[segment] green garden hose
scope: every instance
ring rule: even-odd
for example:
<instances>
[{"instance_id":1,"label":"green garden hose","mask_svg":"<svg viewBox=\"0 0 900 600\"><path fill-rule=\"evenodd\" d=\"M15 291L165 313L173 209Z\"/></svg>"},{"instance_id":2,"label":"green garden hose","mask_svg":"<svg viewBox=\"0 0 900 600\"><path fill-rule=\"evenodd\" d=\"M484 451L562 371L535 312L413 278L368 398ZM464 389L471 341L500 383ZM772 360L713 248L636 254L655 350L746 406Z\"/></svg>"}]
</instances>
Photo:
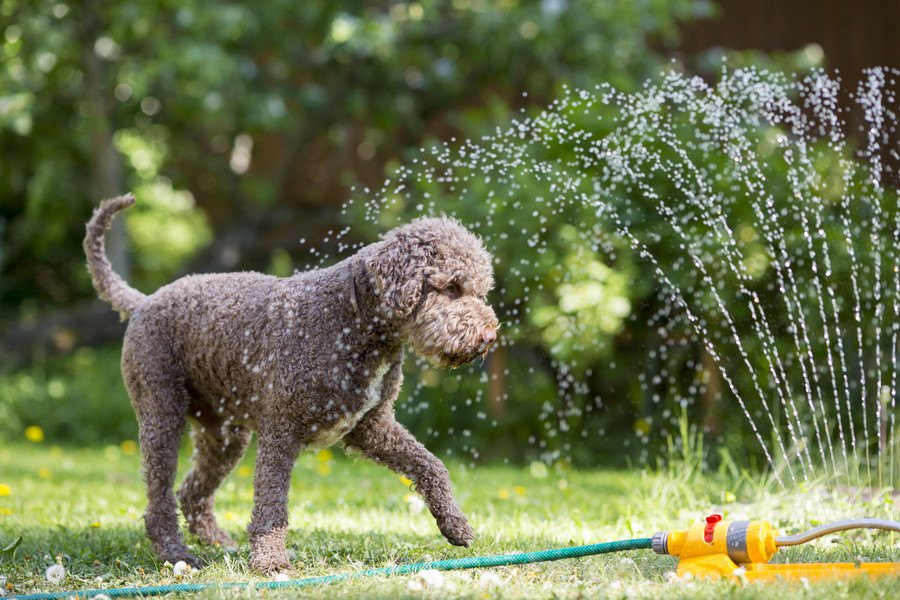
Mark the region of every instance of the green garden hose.
<instances>
[{"instance_id":1,"label":"green garden hose","mask_svg":"<svg viewBox=\"0 0 900 600\"><path fill-rule=\"evenodd\" d=\"M77 591L43 592L9 597L9 600L62 600L68 598L89 598L103 594L110 597L145 597L162 595L170 593L188 593L214 589L242 589L251 588L255 590L308 587L319 586L359 578L410 574L425 570L457 570L544 562L617 552L652 548L651 538L636 538L582 546L542 550L534 552L451 559L370 569L354 572L284 581L205 583L190 583L155 586L81 590Z\"/></svg>"}]
</instances>

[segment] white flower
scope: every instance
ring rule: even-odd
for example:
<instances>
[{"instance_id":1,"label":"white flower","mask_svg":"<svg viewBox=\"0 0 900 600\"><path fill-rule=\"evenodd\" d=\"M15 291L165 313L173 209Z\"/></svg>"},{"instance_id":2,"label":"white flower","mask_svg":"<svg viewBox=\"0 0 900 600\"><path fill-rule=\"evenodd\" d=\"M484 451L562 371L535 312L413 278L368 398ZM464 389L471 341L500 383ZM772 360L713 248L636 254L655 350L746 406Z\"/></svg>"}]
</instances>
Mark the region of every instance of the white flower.
<instances>
[{"instance_id":1,"label":"white flower","mask_svg":"<svg viewBox=\"0 0 900 600\"><path fill-rule=\"evenodd\" d=\"M438 589L444 586L444 576L440 571L433 569L429 569L418 572L418 579L424 588L433 589Z\"/></svg>"},{"instance_id":2,"label":"white flower","mask_svg":"<svg viewBox=\"0 0 900 600\"><path fill-rule=\"evenodd\" d=\"M274 580L280 582L285 582L290 580L290 578L287 573L283 572L280 572L275 575Z\"/></svg>"},{"instance_id":3,"label":"white flower","mask_svg":"<svg viewBox=\"0 0 900 600\"><path fill-rule=\"evenodd\" d=\"M408 510L413 514L418 514L422 513L425 508L425 504L423 500L417 495L409 494L404 497Z\"/></svg>"},{"instance_id":4,"label":"white flower","mask_svg":"<svg viewBox=\"0 0 900 600\"><path fill-rule=\"evenodd\" d=\"M423 591L424 587L421 581L417 579L413 579L409 581L407 586L410 591L415 592L419 592Z\"/></svg>"},{"instance_id":5,"label":"white flower","mask_svg":"<svg viewBox=\"0 0 900 600\"><path fill-rule=\"evenodd\" d=\"M495 573L490 571L486 571L480 575L478 581L478 585L482 587L491 587L491 588L500 586L502 582L501 578Z\"/></svg>"},{"instance_id":6,"label":"white flower","mask_svg":"<svg viewBox=\"0 0 900 600\"><path fill-rule=\"evenodd\" d=\"M48 582L57 585L63 581L66 575L66 570L62 565L54 564L46 569L45 575Z\"/></svg>"},{"instance_id":7,"label":"white flower","mask_svg":"<svg viewBox=\"0 0 900 600\"><path fill-rule=\"evenodd\" d=\"M173 575L176 577L190 577L193 570L191 566L184 561L177 561L173 567Z\"/></svg>"}]
</instances>

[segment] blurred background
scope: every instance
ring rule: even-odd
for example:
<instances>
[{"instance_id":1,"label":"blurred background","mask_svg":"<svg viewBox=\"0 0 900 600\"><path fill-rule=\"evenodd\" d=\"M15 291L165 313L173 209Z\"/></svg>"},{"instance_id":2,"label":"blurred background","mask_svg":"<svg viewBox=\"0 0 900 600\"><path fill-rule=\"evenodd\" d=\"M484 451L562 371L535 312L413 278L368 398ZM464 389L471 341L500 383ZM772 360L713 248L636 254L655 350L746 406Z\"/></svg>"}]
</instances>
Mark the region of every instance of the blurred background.
<instances>
[{"instance_id":1,"label":"blurred background","mask_svg":"<svg viewBox=\"0 0 900 600\"><path fill-rule=\"evenodd\" d=\"M864 66L900 66L900 4L895 0L844 2L837 0L497 0L202 2L198 0L90 1L0 0L0 438L46 440L62 445L117 443L136 438L135 423L117 366L124 324L93 294L81 248L84 224L99 199L132 190L139 203L120 218L106 240L115 270L146 293L186 273L249 270L285 275L333 260L319 252L337 230L350 226L349 243L375 240L379 229L340 208L356 189L377 189L398 165L407 164L425 145L485 135L520 113L531 114L558 97L565 86L588 88L601 81L632 91L664 66L715 79L724 62L788 71L826 67L855 82ZM598 267L576 244L554 245L552 263L592 274L604 285L604 305L571 308L551 279L483 367L466 375L438 373L411 363L401 417L432 449L482 460L530 461L554 446L578 464L609 462L608 448L625 448L615 460L647 459L666 444L655 423L652 379L659 342L651 318L659 309L653 273L626 259ZM694 367L667 392L692 398L684 416L708 439L742 445L748 435L741 416L724 398L714 365L697 346L678 359ZM591 351L578 346L585 407L576 418L592 420L591 436L567 439L546 415L566 410L572 396L559 390L575 351L564 339L566 319L581 319ZM516 307L523 296L515 242L496 246L498 289L490 299L497 307ZM569 240L574 223L562 214L544 224L554 238Z\"/></svg>"}]
</instances>

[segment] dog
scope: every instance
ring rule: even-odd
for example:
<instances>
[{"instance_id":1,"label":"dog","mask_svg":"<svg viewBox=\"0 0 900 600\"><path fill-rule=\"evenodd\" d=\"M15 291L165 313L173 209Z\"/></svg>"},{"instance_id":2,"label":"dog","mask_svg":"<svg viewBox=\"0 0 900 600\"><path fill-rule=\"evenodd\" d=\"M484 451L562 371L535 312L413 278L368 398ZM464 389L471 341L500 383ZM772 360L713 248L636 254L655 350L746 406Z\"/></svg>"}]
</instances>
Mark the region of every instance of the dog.
<instances>
[{"instance_id":1,"label":"dog","mask_svg":"<svg viewBox=\"0 0 900 600\"><path fill-rule=\"evenodd\" d=\"M217 526L212 494L244 454L253 430L258 436L252 519L248 527L252 568L269 574L290 567L286 546L290 474L300 451L340 444L410 479L432 514L442 534L452 545L469 546L475 534L455 499L446 467L394 418L394 403L401 387L404 350L406 345L438 367L457 367L485 354L497 338L498 321L486 298L494 283L491 256L476 236L448 217L419 218L394 230L336 265L283 278L251 272L185 276L147 296L134 289L113 271L105 254L104 235L116 213L135 203L131 194L104 201L92 214L84 242L88 268L98 294L129 320L123 343L121 370L137 418L148 504L144 515L146 532L160 558L201 568L201 561L188 550L178 525L178 503L192 532L207 544L234 547L232 539ZM173 491L180 443L186 421L192 424L192 467L176 495Z\"/></svg>"}]
</instances>

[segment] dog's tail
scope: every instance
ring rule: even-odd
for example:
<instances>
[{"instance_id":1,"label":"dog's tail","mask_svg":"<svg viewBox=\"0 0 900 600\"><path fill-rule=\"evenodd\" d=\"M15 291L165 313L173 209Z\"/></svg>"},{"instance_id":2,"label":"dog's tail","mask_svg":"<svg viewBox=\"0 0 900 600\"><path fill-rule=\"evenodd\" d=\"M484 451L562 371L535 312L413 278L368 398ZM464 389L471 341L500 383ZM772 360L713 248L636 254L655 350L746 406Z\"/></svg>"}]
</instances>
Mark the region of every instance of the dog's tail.
<instances>
[{"instance_id":1,"label":"dog's tail","mask_svg":"<svg viewBox=\"0 0 900 600\"><path fill-rule=\"evenodd\" d=\"M135 198L131 193L123 196L105 200L95 209L91 218L86 226L86 235L83 245L87 259L87 265L95 288L102 299L110 303L124 319L131 315L143 302L148 297L128 285L113 269L106 255L104 237L105 231L109 228L116 213L134 204Z\"/></svg>"}]
</instances>

